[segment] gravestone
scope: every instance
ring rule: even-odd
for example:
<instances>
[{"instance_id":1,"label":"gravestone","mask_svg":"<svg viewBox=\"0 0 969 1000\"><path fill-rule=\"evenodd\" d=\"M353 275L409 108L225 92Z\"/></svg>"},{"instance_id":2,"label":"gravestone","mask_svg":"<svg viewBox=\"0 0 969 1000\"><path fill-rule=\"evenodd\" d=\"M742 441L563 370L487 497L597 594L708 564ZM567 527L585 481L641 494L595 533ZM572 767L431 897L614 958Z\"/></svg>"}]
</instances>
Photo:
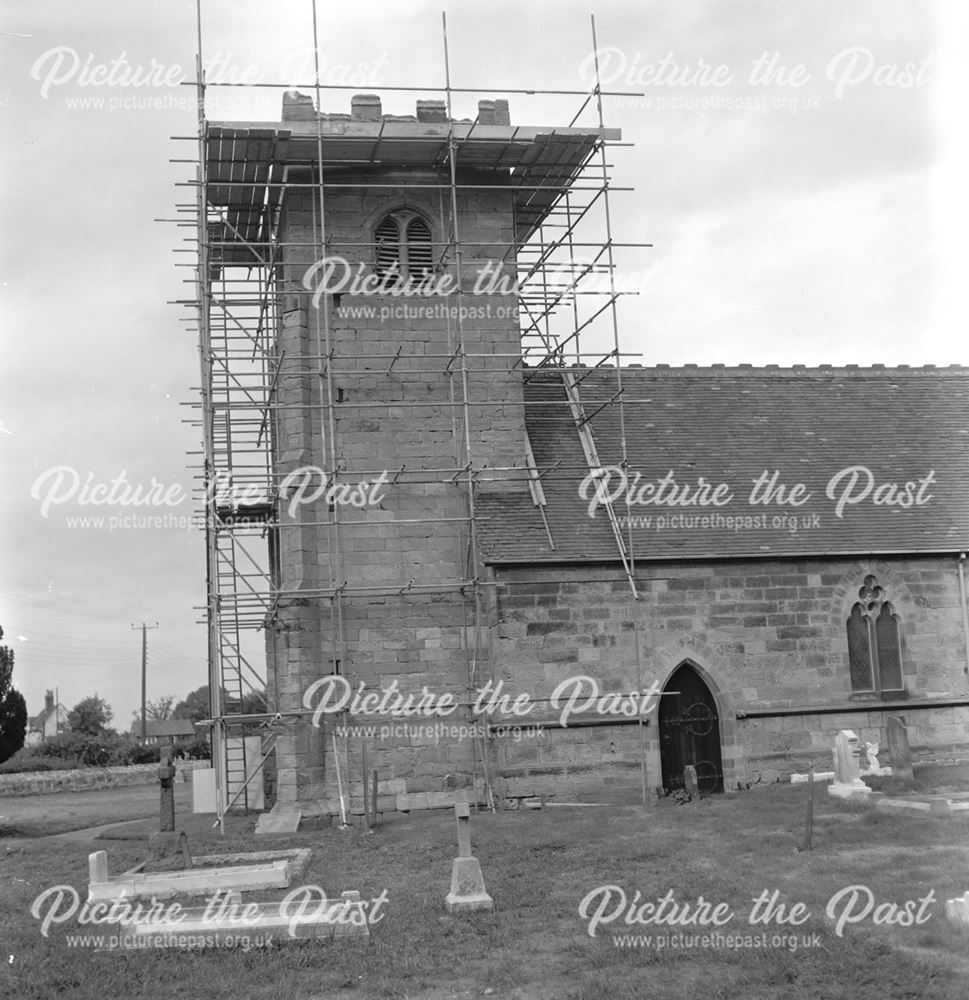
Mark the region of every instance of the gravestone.
<instances>
[{"instance_id":1,"label":"gravestone","mask_svg":"<svg viewBox=\"0 0 969 1000\"><path fill-rule=\"evenodd\" d=\"M860 766L858 758L858 752L859 748L857 735L852 730L842 730L837 734L833 751L834 759L835 781L845 784L850 784L856 780L860 779Z\"/></svg>"},{"instance_id":2,"label":"gravestone","mask_svg":"<svg viewBox=\"0 0 969 1000\"><path fill-rule=\"evenodd\" d=\"M279 834L294 833L298 830L302 816L302 811L289 804L278 803L270 812L262 813L258 818L254 832L256 834Z\"/></svg>"},{"instance_id":3,"label":"gravestone","mask_svg":"<svg viewBox=\"0 0 969 1000\"><path fill-rule=\"evenodd\" d=\"M172 858L176 855L180 855L184 869L192 868L192 858L186 833L183 829L177 832L169 831L153 832L149 834L148 845L149 858L153 861L163 860Z\"/></svg>"},{"instance_id":4,"label":"gravestone","mask_svg":"<svg viewBox=\"0 0 969 1000\"><path fill-rule=\"evenodd\" d=\"M828 788L829 796L847 799L868 797L872 790L860 779L859 744L857 734L850 730L841 730L836 737L833 751L835 779Z\"/></svg>"},{"instance_id":5,"label":"gravestone","mask_svg":"<svg viewBox=\"0 0 969 1000\"><path fill-rule=\"evenodd\" d=\"M166 832L175 831L174 781L176 770L172 762L172 749L169 745L161 749L161 756L158 774L160 785L160 832Z\"/></svg>"},{"instance_id":6,"label":"gravestone","mask_svg":"<svg viewBox=\"0 0 969 1000\"><path fill-rule=\"evenodd\" d=\"M465 794L462 800L457 801L454 807L457 826L458 844L458 857L453 861L451 887L445 900L449 913L493 909L493 901L486 891L479 862L471 853L470 826L470 808Z\"/></svg>"},{"instance_id":7,"label":"gravestone","mask_svg":"<svg viewBox=\"0 0 969 1000\"><path fill-rule=\"evenodd\" d=\"M969 925L969 890L963 896L946 900L946 916L950 921L964 926Z\"/></svg>"},{"instance_id":8,"label":"gravestone","mask_svg":"<svg viewBox=\"0 0 969 1000\"><path fill-rule=\"evenodd\" d=\"M867 761L867 766L862 769L862 774L869 776L887 776L892 774L892 767L884 767L879 764L878 755L880 744L879 740L873 743L865 742Z\"/></svg>"},{"instance_id":9,"label":"gravestone","mask_svg":"<svg viewBox=\"0 0 969 1000\"><path fill-rule=\"evenodd\" d=\"M687 765L684 769L684 788L690 797L691 801L698 801L700 797L698 782L695 766L691 765Z\"/></svg>"},{"instance_id":10,"label":"gravestone","mask_svg":"<svg viewBox=\"0 0 969 1000\"><path fill-rule=\"evenodd\" d=\"M458 857L472 857L471 851L470 828L470 808L467 802L463 801L455 804L455 814L457 826L458 842Z\"/></svg>"},{"instance_id":11,"label":"gravestone","mask_svg":"<svg viewBox=\"0 0 969 1000\"><path fill-rule=\"evenodd\" d=\"M886 726L888 748L893 777L905 780L912 780L914 776L907 728L902 720L897 717L889 717Z\"/></svg>"}]
</instances>

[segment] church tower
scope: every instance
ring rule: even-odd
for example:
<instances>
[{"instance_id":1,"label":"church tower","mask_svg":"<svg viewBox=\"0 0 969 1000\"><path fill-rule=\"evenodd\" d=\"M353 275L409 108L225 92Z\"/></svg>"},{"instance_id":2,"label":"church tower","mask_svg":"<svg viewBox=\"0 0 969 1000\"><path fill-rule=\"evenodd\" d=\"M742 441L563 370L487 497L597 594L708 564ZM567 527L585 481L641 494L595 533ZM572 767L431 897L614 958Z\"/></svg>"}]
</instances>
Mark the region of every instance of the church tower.
<instances>
[{"instance_id":1,"label":"church tower","mask_svg":"<svg viewBox=\"0 0 969 1000\"><path fill-rule=\"evenodd\" d=\"M538 488L526 433L521 328L530 324L518 292L519 248L532 235L601 137L595 131L512 126L506 100L479 100L475 119L453 119L443 100L418 100L415 115L384 115L379 96L354 95L349 113L319 113L310 97L287 91L278 126L210 125L209 190L226 201L223 257L259 255L271 301L262 327L272 324L262 432L271 454L266 515L272 596L265 618L269 708L279 714L277 800L333 813L340 786L356 806L363 793L363 752L378 775L378 809L442 806L487 773L487 742L472 716L473 694L491 678L495 594L476 541L482 502L515 494L531 503Z\"/></svg>"}]
</instances>

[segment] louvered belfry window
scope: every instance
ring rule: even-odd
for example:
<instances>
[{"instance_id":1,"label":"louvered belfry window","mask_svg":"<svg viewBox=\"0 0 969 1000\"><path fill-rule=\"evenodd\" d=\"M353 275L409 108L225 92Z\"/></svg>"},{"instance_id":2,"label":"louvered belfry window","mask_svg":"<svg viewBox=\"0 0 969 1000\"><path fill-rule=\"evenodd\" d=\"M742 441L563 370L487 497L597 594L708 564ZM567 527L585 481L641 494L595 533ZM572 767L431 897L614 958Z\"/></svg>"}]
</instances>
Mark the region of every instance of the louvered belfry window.
<instances>
[{"instance_id":1,"label":"louvered belfry window","mask_svg":"<svg viewBox=\"0 0 969 1000\"><path fill-rule=\"evenodd\" d=\"M400 277L400 228L398 223L392 216L388 216L380 223L375 232L376 252L376 273L382 280L395 283Z\"/></svg>"},{"instance_id":2,"label":"louvered belfry window","mask_svg":"<svg viewBox=\"0 0 969 1000\"><path fill-rule=\"evenodd\" d=\"M433 266L432 254L431 231L427 224L420 218L414 218L407 224L406 235L406 261L408 276L411 281L419 282L430 274Z\"/></svg>"},{"instance_id":3,"label":"louvered belfry window","mask_svg":"<svg viewBox=\"0 0 969 1000\"><path fill-rule=\"evenodd\" d=\"M852 607L847 623L847 633L850 675L852 691L859 693L869 692L890 697L904 691L901 658L899 618L874 575L867 575L858 593L859 600Z\"/></svg>"},{"instance_id":4,"label":"louvered belfry window","mask_svg":"<svg viewBox=\"0 0 969 1000\"><path fill-rule=\"evenodd\" d=\"M385 217L375 229L375 272L387 288L409 285L418 287L433 273L433 250L431 229L423 219L408 212L395 212Z\"/></svg>"}]
</instances>

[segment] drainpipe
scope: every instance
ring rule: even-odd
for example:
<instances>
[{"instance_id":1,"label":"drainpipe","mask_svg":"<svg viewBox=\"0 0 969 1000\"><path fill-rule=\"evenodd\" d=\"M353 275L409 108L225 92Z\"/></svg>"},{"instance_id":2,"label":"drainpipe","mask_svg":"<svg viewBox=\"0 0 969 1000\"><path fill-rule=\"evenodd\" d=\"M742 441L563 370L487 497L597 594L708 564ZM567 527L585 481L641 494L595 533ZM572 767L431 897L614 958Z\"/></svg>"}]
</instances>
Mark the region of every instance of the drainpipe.
<instances>
[{"instance_id":1,"label":"drainpipe","mask_svg":"<svg viewBox=\"0 0 969 1000\"><path fill-rule=\"evenodd\" d=\"M964 668L964 672L969 674L969 612L967 612L966 589L964 566L966 559L966 553L962 552L959 557L958 564L958 570L960 590L960 605L961 609L966 650L967 664Z\"/></svg>"}]
</instances>

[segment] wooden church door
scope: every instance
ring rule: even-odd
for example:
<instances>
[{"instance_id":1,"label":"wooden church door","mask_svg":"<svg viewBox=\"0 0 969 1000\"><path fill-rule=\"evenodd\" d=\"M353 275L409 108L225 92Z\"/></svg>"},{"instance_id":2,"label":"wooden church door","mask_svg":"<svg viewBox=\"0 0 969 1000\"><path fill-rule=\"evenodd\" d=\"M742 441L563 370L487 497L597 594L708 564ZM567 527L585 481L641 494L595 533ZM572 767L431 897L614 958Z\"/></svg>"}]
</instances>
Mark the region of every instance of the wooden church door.
<instances>
[{"instance_id":1,"label":"wooden church door","mask_svg":"<svg viewBox=\"0 0 969 1000\"><path fill-rule=\"evenodd\" d=\"M723 792L723 780L719 720L715 701L708 687L695 669L688 663L683 663L668 680L660 703L658 716L663 788L668 792L683 788L683 770L688 765L695 766L700 792Z\"/></svg>"}]
</instances>

